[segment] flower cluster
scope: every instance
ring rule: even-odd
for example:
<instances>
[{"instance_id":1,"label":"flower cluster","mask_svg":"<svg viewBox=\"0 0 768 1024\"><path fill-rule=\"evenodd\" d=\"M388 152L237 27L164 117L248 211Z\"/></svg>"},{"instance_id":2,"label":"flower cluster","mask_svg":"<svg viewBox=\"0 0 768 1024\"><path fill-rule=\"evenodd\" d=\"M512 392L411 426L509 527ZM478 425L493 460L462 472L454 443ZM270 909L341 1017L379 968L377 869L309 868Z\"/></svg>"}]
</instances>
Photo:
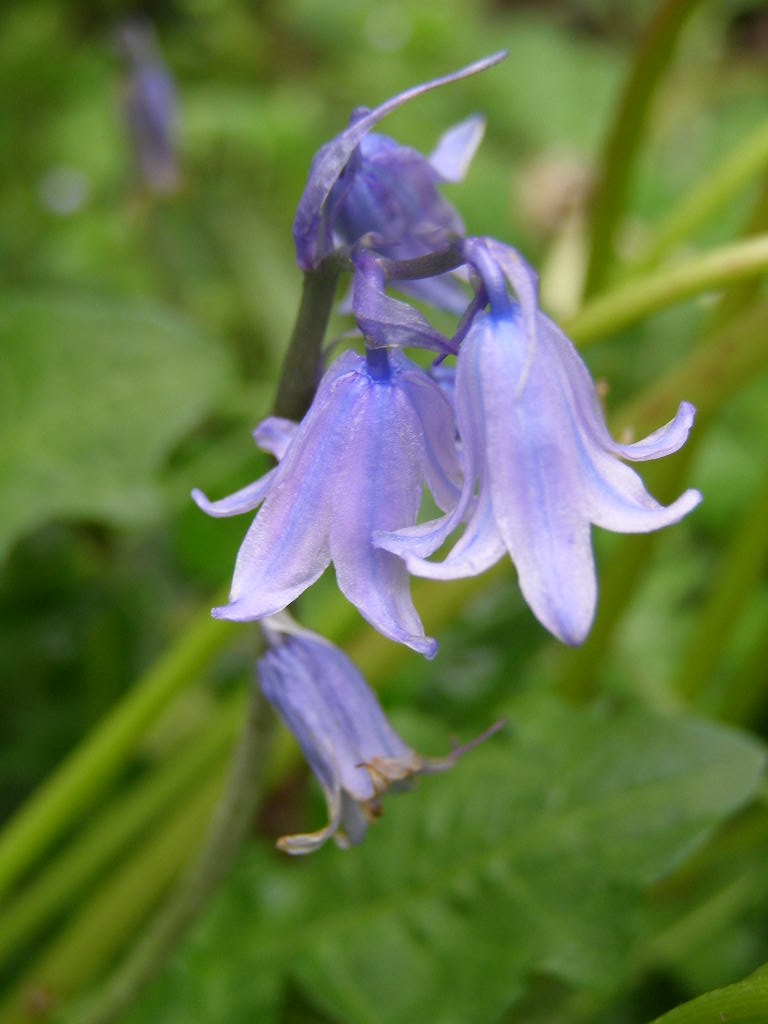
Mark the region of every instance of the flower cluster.
<instances>
[{"instance_id":1,"label":"flower cluster","mask_svg":"<svg viewBox=\"0 0 768 1024\"><path fill-rule=\"evenodd\" d=\"M654 500L628 462L659 458L683 446L693 421L694 407L682 401L673 420L643 440L621 445L611 437L587 366L563 332L538 308L537 275L516 250L492 238L465 237L459 215L438 192L439 182L461 180L483 135L483 118L472 116L444 134L429 158L370 130L384 115L418 94L493 65L503 53L399 95L373 110L356 109L347 128L319 150L312 163L293 226L298 264L311 275L329 258L345 258L353 276L351 308L362 338L361 351L345 350L325 370L310 408L299 423L270 416L255 431L256 442L279 461L264 477L228 498L211 502L198 490L192 494L204 512L225 516L258 510L238 554L229 603L213 615L234 620L261 619L282 611L333 562L339 587L369 623L385 636L432 658L438 645L426 635L410 596L409 575L446 579L478 575L508 553L515 567L522 593L538 621L565 644L580 644L589 631L598 598L590 526L621 532L648 532L678 521L701 500L697 491L688 490L666 508ZM374 697L342 653L296 628L275 642L260 664L262 687L297 737L326 794L331 822L321 833L284 840L284 849L303 853L342 827L350 843L359 838L382 787L428 767L389 727ZM451 337L438 332L415 307L387 293L388 286L460 315ZM417 521L425 485L443 516ZM428 370L405 356L405 347L437 353ZM456 538L442 561L430 559L454 534Z\"/></svg>"}]
</instances>

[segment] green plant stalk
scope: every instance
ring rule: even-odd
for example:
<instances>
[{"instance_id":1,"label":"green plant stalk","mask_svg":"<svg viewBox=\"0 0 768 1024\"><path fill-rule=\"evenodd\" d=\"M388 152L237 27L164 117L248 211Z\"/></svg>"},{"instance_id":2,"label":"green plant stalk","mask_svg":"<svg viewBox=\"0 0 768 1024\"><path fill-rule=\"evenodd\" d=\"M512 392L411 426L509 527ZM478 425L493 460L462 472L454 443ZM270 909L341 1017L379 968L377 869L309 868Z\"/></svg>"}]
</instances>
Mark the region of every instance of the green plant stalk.
<instances>
[{"instance_id":1,"label":"green plant stalk","mask_svg":"<svg viewBox=\"0 0 768 1024\"><path fill-rule=\"evenodd\" d=\"M230 641L235 624L212 622L203 610L167 654L151 669L85 741L72 753L0 834L0 896L33 864L47 845L101 793L125 762L147 726L191 677L198 675ZM570 322L569 328L574 339L585 343L698 290L739 280L768 268L768 236L761 237L716 250L689 265L617 289L590 304ZM291 374L275 409L296 409L307 396ZM306 338L295 332L288 351L302 357L308 344ZM672 378L672 386L687 385L675 392L674 403L680 394L689 392L684 373ZM305 294L313 302L320 284L305 284ZM329 293L338 275L330 272L322 279ZM317 331L319 322L305 314L300 321ZM664 394L658 401L667 410L672 404ZM330 303L323 300L322 308L330 311Z\"/></svg>"},{"instance_id":2,"label":"green plant stalk","mask_svg":"<svg viewBox=\"0 0 768 1024\"><path fill-rule=\"evenodd\" d=\"M642 142L654 92L669 66L679 35L684 25L701 0L660 0L637 51L607 134L600 159L596 190L591 207L589 238L590 242L584 293L588 296L602 288L615 253L615 235L625 208L633 168Z\"/></svg>"},{"instance_id":3,"label":"green plant stalk","mask_svg":"<svg viewBox=\"0 0 768 1024\"><path fill-rule=\"evenodd\" d=\"M757 642L753 644L738 669L731 676L717 707L717 716L723 720L737 724L745 724L753 720L764 708L768 691L768 616L764 616L763 629L759 632Z\"/></svg>"},{"instance_id":4,"label":"green plant stalk","mask_svg":"<svg viewBox=\"0 0 768 1024\"><path fill-rule=\"evenodd\" d=\"M768 314L768 299L702 349L695 351L660 382L618 413L614 420L620 426L631 425L639 431L651 429L673 410L680 396L681 380L692 389L685 393L697 401L708 415L765 362L768 355L762 342L762 327ZM365 635L348 646L354 658L373 681L386 675L399 655L397 647L379 640L376 634L366 629ZM431 627L436 630L445 615L450 617L463 602L486 585L490 576L486 575L480 579L461 581L442 589L445 599L440 609L435 608L431 615ZM612 609L610 584L631 575L622 559L621 566L616 562L603 579L601 609ZM582 671L586 685L568 685L567 679L562 681L562 689L571 696L583 699L591 694L594 683L594 674L588 661ZM621 540L631 558L635 552L638 568L647 563L647 550L642 546L656 535L650 534ZM62 940L61 955L66 962L83 955L83 950L71 949ZM680 462L668 471L676 477L680 472ZM503 561L494 572L500 573L506 570L507 563ZM673 463L660 463L663 472ZM72 943L79 941L76 933L71 936ZM578 658L586 647L572 654ZM342 616L344 629L349 616ZM685 458L685 449L676 458ZM308 617L311 626L312 613Z\"/></svg>"},{"instance_id":5,"label":"green plant stalk","mask_svg":"<svg viewBox=\"0 0 768 1024\"><path fill-rule=\"evenodd\" d=\"M682 395L697 405L697 419L692 436L683 450L655 466L655 490L663 500L671 499L680 488L680 483L711 418L723 403L768 363L768 349L763 340L768 304L765 300L669 370L660 381L622 408L612 420L618 432L629 427L637 437L655 428L672 414ZM659 534L653 533L616 539L611 557L602 574L598 611L588 638L580 648L568 652L557 685L560 692L572 699L585 699L596 692L598 668L610 649L613 633L635 591L638 580L649 564Z\"/></svg>"},{"instance_id":6,"label":"green plant stalk","mask_svg":"<svg viewBox=\"0 0 768 1024\"><path fill-rule=\"evenodd\" d=\"M32 865L51 842L86 809L109 784L123 766L150 724L182 688L199 675L221 650L228 645L237 627L233 624L212 621L207 610L196 615L179 639L139 681L83 742L64 761L7 825L0 836L0 897Z\"/></svg>"},{"instance_id":7,"label":"green plant stalk","mask_svg":"<svg viewBox=\"0 0 768 1024\"><path fill-rule=\"evenodd\" d=\"M690 236L697 228L716 214L735 194L739 192L768 165L768 122L764 122L753 132L717 167L709 172L699 185L687 194L656 230L644 249L632 263L633 270L654 266L673 247Z\"/></svg>"},{"instance_id":8,"label":"green plant stalk","mask_svg":"<svg viewBox=\"0 0 768 1024\"><path fill-rule=\"evenodd\" d=\"M768 1019L768 965L764 965L745 979L727 987L715 990L679 1006L654 1020L652 1024L732 1024L764 1024Z\"/></svg>"},{"instance_id":9,"label":"green plant stalk","mask_svg":"<svg viewBox=\"0 0 768 1024\"><path fill-rule=\"evenodd\" d=\"M0 915L0 964L6 962L20 946L36 934L42 926L64 908L163 813L172 805L185 798L199 779L221 765L236 733L242 715L243 703L240 694L222 708L212 726L199 738L193 740L175 757L134 786L127 795L120 797L88 825L86 832L63 850L33 882L19 892Z\"/></svg>"},{"instance_id":10,"label":"green plant stalk","mask_svg":"<svg viewBox=\"0 0 768 1024\"><path fill-rule=\"evenodd\" d=\"M689 262L658 271L626 284L611 289L586 304L581 311L562 326L578 345L585 346L656 311L701 292L718 289L737 281L763 273L768 270L768 233L713 249Z\"/></svg>"},{"instance_id":11,"label":"green plant stalk","mask_svg":"<svg viewBox=\"0 0 768 1024\"><path fill-rule=\"evenodd\" d=\"M187 861L219 795L221 788L221 775L209 779L195 792L193 797L171 816L165 828L151 839L139 856L132 859L118 872L105 881L36 962L28 969L10 997L0 1008L0 1023L5 1024L33 1024L44 1019L99 971L103 970L136 929L177 873L179 864Z\"/></svg>"},{"instance_id":12,"label":"green plant stalk","mask_svg":"<svg viewBox=\"0 0 768 1024\"><path fill-rule=\"evenodd\" d=\"M766 471L746 514L737 527L722 560L720 571L699 615L679 664L679 669L671 687L692 703L702 695L712 672L717 667L722 649L744 606L763 571L768 554L768 471Z\"/></svg>"},{"instance_id":13,"label":"green plant stalk","mask_svg":"<svg viewBox=\"0 0 768 1024\"><path fill-rule=\"evenodd\" d=\"M89 1008L83 1010L78 1017L80 1024L107 1024L118 1019L162 968L174 950L180 938L202 909L219 881L230 868L251 824L262 789L266 766L270 753L273 718L255 677L251 682L246 721L230 767L228 780L206 834L205 840L185 877L181 879L171 897L151 922L148 929Z\"/></svg>"},{"instance_id":14,"label":"green plant stalk","mask_svg":"<svg viewBox=\"0 0 768 1024\"><path fill-rule=\"evenodd\" d=\"M722 329L727 323L746 309L756 298L762 283L761 278L756 275L734 283L725 291L716 304L707 327L707 333L711 335ZM752 209L740 233L741 238L761 234L768 231L768 173L763 178L761 189Z\"/></svg>"}]
</instances>

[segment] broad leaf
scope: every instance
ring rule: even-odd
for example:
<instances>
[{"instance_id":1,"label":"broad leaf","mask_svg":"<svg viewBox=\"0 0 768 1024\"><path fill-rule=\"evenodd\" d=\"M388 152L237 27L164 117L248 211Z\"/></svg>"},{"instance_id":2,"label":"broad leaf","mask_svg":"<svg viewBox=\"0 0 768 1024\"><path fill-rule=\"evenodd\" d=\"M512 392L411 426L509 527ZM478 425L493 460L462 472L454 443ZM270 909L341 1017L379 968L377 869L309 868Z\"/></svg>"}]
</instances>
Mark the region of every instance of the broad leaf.
<instances>
[{"instance_id":1,"label":"broad leaf","mask_svg":"<svg viewBox=\"0 0 768 1024\"><path fill-rule=\"evenodd\" d=\"M548 972L574 984L610 991L617 983L624 958L639 929L642 888L668 872L720 822L752 795L763 766L763 752L752 739L710 723L688 718L666 719L638 712L579 711L544 701L519 706L508 732L467 757L448 776L423 780L416 792L388 801L385 815L356 850L342 853L330 846L306 861L284 861L260 849L251 852L168 976L146 1000L134 1022L165 1024L196 1010L209 1023L239 1019L267 1020L280 1003L275 978L292 979L330 1019L357 1024L405 1024L435 1020L444 1024L495 1021L519 997L531 972Z\"/></svg>"},{"instance_id":2,"label":"broad leaf","mask_svg":"<svg viewBox=\"0 0 768 1024\"><path fill-rule=\"evenodd\" d=\"M43 292L0 296L0 503L4 512L0 524L0 553L19 535L53 517L80 517L126 524L146 521L163 508L156 473L165 456L182 435L198 422L229 381L229 363L226 351L178 316L166 310L117 299L99 299Z\"/></svg>"}]
</instances>

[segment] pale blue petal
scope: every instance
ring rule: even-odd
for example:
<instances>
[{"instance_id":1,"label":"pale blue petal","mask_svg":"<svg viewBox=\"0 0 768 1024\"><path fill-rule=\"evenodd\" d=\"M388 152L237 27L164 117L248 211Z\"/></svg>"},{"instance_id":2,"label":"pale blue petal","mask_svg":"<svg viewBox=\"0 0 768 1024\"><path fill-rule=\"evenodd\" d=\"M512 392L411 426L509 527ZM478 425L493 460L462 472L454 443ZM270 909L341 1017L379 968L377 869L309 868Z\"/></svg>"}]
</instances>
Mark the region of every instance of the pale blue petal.
<instances>
[{"instance_id":1,"label":"pale blue petal","mask_svg":"<svg viewBox=\"0 0 768 1024\"><path fill-rule=\"evenodd\" d=\"M361 806L375 799L377 791L369 766L381 761L396 766L395 776L402 777L420 768L421 760L401 739L391 727L376 698L356 668L343 652L320 637L300 628L260 658L258 669L262 689L296 739L325 793L329 814L329 824L318 832L285 837L279 843L280 848L295 854L310 853L332 835L342 845L351 845L360 841L368 823ZM340 826L346 835L337 834Z\"/></svg>"},{"instance_id":2,"label":"pale blue petal","mask_svg":"<svg viewBox=\"0 0 768 1024\"><path fill-rule=\"evenodd\" d=\"M402 360L399 380L419 421L424 443L424 457L423 472L428 486L439 507L446 511L453 509L458 502L461 492L461 469L457 452L453 412L449 401L438 384L419 368Z\"/></svg>"},{"instance_id":3,"label":"pale blue petal","mask_svg":"<svg viewBox=\"0 0 768 1024\"><path fill-rule=\"evenodd\" d=\"M334 478L338 471L338 453L345 448L349 417L353 411L357 395L355 389L356 371L364 362L354 353L348 352L341 355L327 372L309 411L304 418L275 474L267 498L246 535L237 556L229 604L213 610L214 617L245 621L273 614L286 606L320 576L331 560L328 535L334 500Z\"/></svg>"},{"instance_id":4,"label":"pale blue petal","mask_svg":"<svg viewBox=\"0 0 768 1024\"><path fill-rule=\"evenodd\" d=\"M663 457L680 449L686 441L693 423L695 412L694 406L687 402L681 402L675 418L644 439L631 444L620 444L612 438L606 425L602 407L589 371L574 346L558 326L543 314L539 314L539 336L542 345L559 370L562 389L571 403L575 417L583 429L593 442L616 455L636 461L643 461Z\"/></svg>"},{"instance_id":5,"label":"pale blue petal","mask_svg":"<svg viewBox=\"0 0 768 1024\"><path fill-rule=\"evenodd\" d=\"M241 514L252 511L263 501L274 481L274 468L257 480L225 498L214 501L210 501L202 491L196 488L192 490L191 497L200 509L207 514L214 517L227 517Z\"/></svg>"},{"instance_id":6,"label":"pale blue petal","mask_svg":"<svg viewBox=\"0 0 768 1024\"><path fill-rule=\"evenodd\" d=\"M481 115L474 114L448 129L440 138L435 148L429 157L429 161L443 180L457 183L462 181L485 133L485 118Z\"/></svg>"},{"instance_id":7,"label":"pale blue petal","mask_svg":"<svg viewBox=\"0 0 768 1024\"><path fill-rule=\"evenodd\" d=\"M489 481L494 520L518 572L520 590L536 616L559 640L576 645L584 639L593 619L596 600L596 581L588 520L581 505L581 468L572 443L572 426L551 365L539 355L530 364L521 393L515 398L510 395L510 386L519 380L526 357L526 340L512 321L480 334L478 372L485 411Z\"/></svg>"},{"instance_id":8,"label":"pale blue petal","mask_svg":"<svg viewBox=\"0 0 768 1024\"><path fill-rule=\"evenodd\" d=\"M298 423L282 417L270 416L265 419L253 430L252 435L259 448L273 455L279 460L283 458L298 429Z\"/></svg>"},{"instance_id":9,"label":"pale blue petal","mask_svg":"<svg viewBox=\"0 0 768 1024\"><path fill-rule=\"evenodd\" d=\"M435 640L424 637L424 629L410 597L408 573L402 561L388 552L374 548L371 535L378 530L390 530L412 524L416 518L422 490L421 470L423 441L418 422L406 394L389 380L379 381L368 380L359 394L354 421L349 423L348 443L355 456L342 463L335 489L335 502L330 534L331 552L340 589L379 632L430 657L437 651Z\"/></svg>"}]
</instances>

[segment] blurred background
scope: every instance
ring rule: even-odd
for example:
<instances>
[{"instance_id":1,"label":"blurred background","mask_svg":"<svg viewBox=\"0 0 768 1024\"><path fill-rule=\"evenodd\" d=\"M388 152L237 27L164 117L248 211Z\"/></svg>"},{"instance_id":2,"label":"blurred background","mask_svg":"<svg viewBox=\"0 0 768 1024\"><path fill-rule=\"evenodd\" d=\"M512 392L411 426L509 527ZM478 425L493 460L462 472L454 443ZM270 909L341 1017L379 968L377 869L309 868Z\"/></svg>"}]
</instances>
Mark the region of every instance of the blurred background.
<instances>
[{"instance_id":1,"label":"blurred background","mask_svg":"<svg viewBox=\"0 0 768 1024\"><path fill-rule=\"evenodd\" d=\"M119 753L82 764L78 784L43 808L23 843L11 837L0 920L0 1022L71 1020L140 937L203 836L237 729L256 648L255 630L209 622L207 610L226 586L246 522L208 520L187 498L194 485L217 497L252 480L267 467L248 433L268 411L301 289L289 228L313 151L345 124L350 111L505 46L510 58L488 73L423 97L390 117L381 130L427 153L445 128L478 109L487 115L488 131L465 184L444 189L471 231L513 243L541 270L544 306L562 320L579 310L588 256L588 215L604 139L655 4L651 0L512 2L350 0L188 0L149 4L37 0L0 9L0 701L0 814L8 823L61 764L137 691L156 696L123 716ZM768 810L758 762L768 726L768 536L766 299L760 278L681 302L597 343L585 354L617 429L660 426L684 397L706 406L687 450L643 475L662 500L696 485L706 500L684 523L653 537L596 536L601 605L593 636L578 652L559 647L525 608L508 562L479 581L414 585L415 600L442 649L432 664L375 636L324 577L300 603L301 619L341 643L370 679L406 740L433 755L507 714L510 729L444 777L423 780L408 797L392 797L359 850L293 862L272 850L275 837L322 822L322 801L288 737L278 736L259 813L237 865L160 976L123 1019L134 1024L190 1022L642 1022L703 991L735 981L768 959ZM754 0L694 3L652 103L602 288L768 227L768 9ZM674 211L747 145L753 161L710 212L675 234Z\"/></svg>"}]
</instances>

